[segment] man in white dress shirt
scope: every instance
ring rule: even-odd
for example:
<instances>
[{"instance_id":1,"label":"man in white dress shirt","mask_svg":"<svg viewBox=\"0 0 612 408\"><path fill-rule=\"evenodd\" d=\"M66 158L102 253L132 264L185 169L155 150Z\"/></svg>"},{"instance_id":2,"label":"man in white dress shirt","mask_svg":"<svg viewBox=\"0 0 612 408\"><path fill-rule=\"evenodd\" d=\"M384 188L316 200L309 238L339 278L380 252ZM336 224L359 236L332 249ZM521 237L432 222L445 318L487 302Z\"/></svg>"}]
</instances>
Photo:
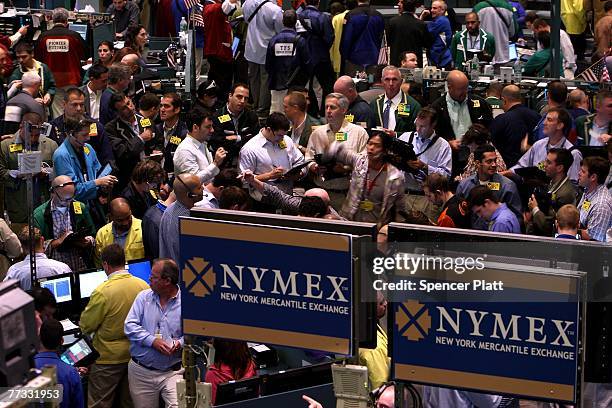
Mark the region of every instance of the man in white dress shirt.
<instances>
[{"instance_id":1,"label":"man in white dress shirt","mask_svg":"<svg viewBox=\"0 0 612 408\"><path fill-rule=\"evenodd\" d=\"M205 111L198 109L194 109L186 116L186 122L189 132L185 138L178 146L173 157L174 169L175 174L189 173L197 175L200 179L201 183L205 184L212 180L219 172L227 153L223 147L218 148L213 158L208 146L208 142L213 132L213 116L209 111Z\"/></svg>"}]
</instances>

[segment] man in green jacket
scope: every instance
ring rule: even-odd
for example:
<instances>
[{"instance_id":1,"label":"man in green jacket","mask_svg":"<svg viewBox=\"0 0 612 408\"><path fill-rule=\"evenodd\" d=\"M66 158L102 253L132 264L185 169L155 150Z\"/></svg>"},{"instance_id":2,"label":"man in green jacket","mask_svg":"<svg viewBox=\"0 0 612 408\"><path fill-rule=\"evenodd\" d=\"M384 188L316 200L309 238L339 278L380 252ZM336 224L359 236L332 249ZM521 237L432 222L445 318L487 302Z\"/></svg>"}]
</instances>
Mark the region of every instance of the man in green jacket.
<instances>
[{"instance_id":1,"label":"man in green jacket","mask_svg":"<svg viewBox=\"0 0 612 408\"><path fill-rule=\"evenodd\" d=\"M46 107L49 107L56 92L56 83L50 68L45 64L35 59L32 45L28 43L22 42L15 47L15 54L19 64L15 69L9 79L9 89L8 93L9 97L13 96L21 86L21 78L25 72L34 71L41 77L41 86L38 95L33 95L35 99Z\"/></svg>"},{"instance_id":2,"label":"man in green jacket","mask_svg":"<svg viewBox=\"0 0 612 408\"><path fill-rule=\"evenodd\" d=\"M490 62L495 55L495 40L493 35L480 28L480 23L478 14L474 12L469 12L465 17L466 29L456 33L453 38L451 44L451 52L455 64L455 68L461 70L463 62L469 62L475 53L480 61Z\"/></svg>"},{"instance_id":3,"label":"man in green jacket","mask_svg":"<svg viewBox=\"0 0 612 408\"><path fill-rule=\"evenodd\" d=\"M0 179L4 183L5 201L5 208L14 229L20 229L27 223L28 215L26 204L26 194L27 190L26 179L19 174L18 155L26 150L24 139L24 123L28 122L32 125L31 138L31 151L41 151L41 159L44 164L43 171L33 176L34 206L38 205L49 198L49 171L53 165L53 155L58 146L56 142L40 134L40 126L42 122L39 114L31 112L24 115L18 132L4 140L0 144Z\"/></svg>"},{"instance_id":4,"label":"man in green jacket","mask_svg":"<svg viewBox=\"0 0 612 408\"><path fill-rule=\"evenodd\" d=\"M49 258L61 261L69 265L73 271L82 270L89 266L93 265L93 253L94 237L96 233L95 227L86 204L74 200L75 190L75 184L69 176L56 176L51 185L52 197L34 210L33 221L35 227L39 228L45 239L45 252Z\"/></svg>"}]
</instances>

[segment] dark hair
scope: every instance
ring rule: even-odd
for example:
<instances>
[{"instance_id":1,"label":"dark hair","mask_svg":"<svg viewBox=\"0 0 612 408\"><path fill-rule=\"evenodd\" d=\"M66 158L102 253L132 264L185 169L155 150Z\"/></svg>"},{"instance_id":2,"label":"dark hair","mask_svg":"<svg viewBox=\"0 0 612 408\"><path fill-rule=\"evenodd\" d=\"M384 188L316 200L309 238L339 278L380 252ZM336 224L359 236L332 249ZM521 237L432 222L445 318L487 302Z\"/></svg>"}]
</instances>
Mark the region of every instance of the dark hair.
<instances>
[{"instance_id":1,"label":"dark hair","mask_svg":"<svg viewBox=\"0 0 612 408\"><path fill-rule=\"evenodd\" d=\"M430 124L434 124L437 122L438 114L436 110L429 106L423 108L418 112L417 117L417 118L422 119L428 119Z\"/></svg>"},{"instance_id":2,"label":"dark hair","mask_svg":"<svg viewBox=\"0 0 612 408\"><path fill-rule=\"evenodd\" d=\"M537 15L536 11L528 11L525 16L525 20L526 24L528 22L534 23L533 22L538 19L538 15Z\"/></svg>"},{"instance_id":3,"label":"dark hair","mask_svg":"<svg viewBox=\"0 0 612 408\"><path fill-rule=\"evenodd\" d=\"M25 52L29 54L33 54L34 52L34 48L32 44L28 42L22 41L20 42L19 42L15 48L15 53Z\"/></svg>"},{"instance_id":4,"label":"dark hair","mask_svg":"<svg viewBox=\"0 0 612 408\"><path fill-rule=\"evenodd\" d=\"M250 93L250 89L248 85L244 83L238 82L232 86L232 87L230 91L230 95L234 93L238 87L241 87L247 89Z\"/></svg>"},{"instance_id":5,"label":"dark hair","mask_svg":"<svg viewBox=\"0 0 612 408\"><path fill-rule=\"evenodd\" d=\"M488 187L483 185L480 185L473 188L470 192L468 196L468 203L470 209L475 206L480 206L484 205L486 199L498 204L499 201L493 192Z\"/></svg>"},{"instance_id":6,"label":"dark hair","mask_svg":"<svg viewBox=\"0 0 612 408\"><path fill-rule=\"evenodd\" d=\"M139 184L146 182L150 182L154 180L158 177L162 180L166 177L165 171L163 169L160 163L153 160L143 160L138 162L131 174L131 179L134 183Z\"/></svg>"},{"instance_id":7,"label":"dark hair","mask_svg":"<svg viewBox=\"0 0 612 408\"><path fill-rule=\"evenodd\" d=\"M235 186L229 186L224 188L221 192L219 200L219 205L220 209L230 209L234 206L242 207L244 205L248 202L249 196L247 192L243 189L239 187Z\"/></svg>"},{"instance_id":8,"label":"dark hair","mask_svg":"<svg viewBox=\"0 0 612 408\"><path fill-rule=\"evenodd\" d=\"M62 343L63 332L64 332L62 324L58 321L52 318L50 318L43 321L41 326L39 335L41 343L47 350L58 350Z\"/></svg>"},{"instance_id":9,"label":"dark hair","mask_svg":"<svg viewBox=\"0 0 612 408\"><path fill-rule=\"evenodd\" d=\"M127 99L127 95L122 92L112 94L109 102L111 107L115 110L116 110L115 104L122 102L126 97Z\"/></svg>"},{"instance_id":10,"label":"dark hair","mask_svg":"<svg viewBox=\"0 0 612 408\"><path fill-rule=\"evenodd\" d=\"M70 96L75 95L79 96L80 97L85 97L85 96L84 92L80 89L76 87L72 87L65 92L64 99L65 102L68 102L70 98Z\"/></svg>"},{"instance_id":11,"label":"dark hair","mask_svg":"<svg viewBox=\"0 0 612 408\"><path fill-rule=\"evenodd\" d=\"M155 94L150 92L145 92L139 100L139 109L143 110L144 111L149 110L155 107L159 107L160 103L160 101L159 97Z\"/></svg>"},{"instance_id":12,"label":"dark hair","mask_svg":"<svg viewBox=\"0 0 612 408\"><path fill-rule=\"evenodd\" d=\"M571 167L574 161L573 156L569 150L564 148L552 148L547 152L550 154L555 154L555 164L563 166L563 173L567 173Z\"/></svg>"},{"instance_id":13,"label":"dark hair","mask_svg":"<svg viewBox=\"0 0 612 408\"><path fill-rule=\"evenodd\" d=\"M536 36L537 42L540 43L543 49L547 49L551 47L551 42L550 33L547 31L541 31L536 34Z\"/></svg>"},{"instance_id":14,"label":"dark hair","mask_svg":"<svg viewBox=\"0 0 612 408\"><path fill-rule=\"evenodd\" d=\"M537 29L538 28L547 27L550 25L542 18L536 18L536 19L532 21L533 27Z\"/></svg>"},{"instance_id":15,"label":"dark hair","mask_svg":"<svg viewBox=\"0 0 612 408\"><path fill-rule=\"evenodd\" d=\"M563 130L563 134L567 137L572 127L572 119L570 115L566 109L560 108L550 108L547 113L557 113L558 119L564 125Z\"/></svg>"},{"instance_id":16,"label":"dark hair","mask_svg":"<svg viewBox=\"0 0 612 408\"><path fill-rule=\"evenodd\" d=\"M273 131L283 130L288 131L290 127L290 123L286 116L282 113L278 112L272 112L268 117L265 122L265 127L269 128Z\"/></svg>"},{"instance_id":17,"label":"dark hair","mask_svg":"<svg viewBox=\"0 0 612 408\"><path fill-rule=\"evenodd\" d=\"M214 365L220 368L222 364L228 365L235 380L242 379L251 365L254 365L246 341L229 340L216 338L213 341L213 345L215 352Z\"/></svg>"},{"instance_id":18,"label":"dark hair","mask_svg":"<svg viewBox=\"0 0 612 408\"><path fill-rule=\"evenodd\" d=\"M90 68L88 72L89 74L89 78L92 79L99 79L104 73L108 73L109 69L109 68L105 66L101 63L94 63Z\"/></svg>"},{"instance_id":19,"label":"dark hair","mask_svg":"<svg viewBox=\"0 0 612 408\"><path fill-rule=\"evenodd\" d=\"M474 160L477 161L482 161L484 157L484 154L488 152L496 152L496 150L493 145L487 144L483 144L485 145L480 145L475 149L474 154Z\"/></svg>"},{"instance_id":20,"label":"dark hair","mask_svg":"<svg viewBox=\"0 0 612 408\"><path fill-rule=\"evenodd\" d=\"M328 209L326 204L320 197L316 196L308 196L302 198L298 208L298 215L306 217L321 217L326 214Z\"/></svg>"},{"instance_id":21,"label":"dark hair","mask_svg":"<svg viewBox=\"0 0 612 408\"><path fill-rule=\"evenodd\" d=\"M612 10L612 0L610 0L605 3L604 4L604 12L606 13Z\"/></svg>"},{"instance_id":22,"label":"dark hair","mask_svg":"<svg viewBox=\"0 0 612 408\"><path fill-rule=\"evenodd\" d=\"M126 262L124 249L119 245L114 243L107 246L102 249L100 257L102 262L106 262L110 267L117 267L124 266Z\"/></svg>"},{"instance_id":23,"label":"dark hair","mask_svg":"<svg viewBox=\"0 0 612 408\"><path fill-rule=\"evenodd\" d=\"M295 11L296 10L290 9L289 10L285 10L283 13L282 22L284 27L289 28L293 28L296 26L297 20L297 15ZM307 0L307 5L309 1L315 3L314 5L319 2L317 1L319 0Z\"/></svg>"},{"instance_id":24,"label":"dark hair","mask_svg":"<svg viewBox=\"0 0 612 408\"><path fill-rule=\"evenodd\" d=\"M427 176L424 182L424 186L426 186L431 192L440 191L444 193L450 191L450 187L448 178L442 174L436 173L432 173Z\"/></svg>"},{"instance_id":25,"label":"dark hair","mask_svg":"<svg viewBox=\"0 0 612 408\"><path fill-rule=\"evenodd\" d=\"M307 99L304 95L304 94L300 92L295 91L287 94L289 105L293 106L297 108L302 112L306 112L307 108Z\"/></svg>"},{"instance_id":26,"label":"dark hair","mask_svg":"<svg viewBox=\"0 0 612 408\"><path fill-rule=\"evenodd\" d=\"M142 50L137 48L136 45L136 38L141 30L144 29L146 30L144 26L142 25L132 25L127 28L127 29L125 33L125 47L129 47L133 49L137 50L142 53Z\"/></svg>"},{"instance_id":27,"label":"dark hair","mask_svg":"<svg viewBox=\"0 0 612 408\"><path fill-rule=\"evenodd\" d=\"M382 132L377 132L375 133L374 133L368 137L368 141L374 137L380 137L382 144L384 150L387 151L389 150L393 142L393 140L391 136L386 133Z\"/></svg>"},{"instance_id":28,"label":"dark hair","mask_svg":"<svg viewBox=\"0 0 612 408\"><path fill-rule=\"evenodd\" d=\"M213 178L212 183L214 187L228 187L233 186L238 187L242 187L242 182L238 178L239 173L236 169L232 168L227 168L222 170Z\"/></svg>"},{"instance_id":29,"label":"dark hair","mask_svg":"<svg viewBox=\"0 0 612 408\"><path fill-rule=\"evenodd\" d=\"M161 97L163 98L167 98L172 99L171 104L175 109L177 108L181 109L182 107L182 101L180 95L174 92L169 92L171 93L166 93Z\"/></svg>"},{"instance_id":30,"label":"dark hair","mask_svg":"<svg viewBox=\"0 0 612 408\"><path fill-rule=\"evenodd\" d=\"M163 258L153 260L152 267L161 262L162 266L160 277L166 279L167 279L174 285L178 284L179 275L179 271L178 267L176 263L173 259Z\"/></svg>"},{"instance_id":31,"label":"dark hair","mask_svg":"<svg viewBox=\"0 0 612 408\"><path fill-rule=\"evenodd\" d=\"M478 123L473 123L470 127L466 132L463 138L462 142L464 145L468 145L474 143L478 146L485 144L491 143L491 135L487 127L483 125Z\"/></svg>"},{"instance_id":32,"label":"dark hair","mask_svg":"<svg viewBox=\"0 0 612 408\"><path fill-rule=\"evenodd\" d=\"M188 112L184 117L184 122L186 123L188 131L191 132L194 125L201 126L205 119L214 120L213 114L209 110L198 107Z\"/></svg>"},{"instance_id":33,"label":"dark hair","mask_svg":"<svg viewBox=\"0 0 612 408\"><path fill-rule=\"evenodd\" d=\"M599 185L604 184L607 177L609 173L610 167L610 163L608 160L598 156L589 156L582 160L581 165L587 168L588 174L589 176L593 174L597 175L597 184Z\"/></svg>"},{"instance_id":34,"label":"dark hair","mask_svg":"<svg viewBox=\"0 0 612 408\"><path fill-rule=\"evenodd\" d=\"M96 123L96 121L92 119L85 118L80 120L76 120L68 118L65 118L65 131L68 133L75 133L80 131L84 129L90 129L91 125Z\"/></svg>"},{"instance_id":35,"label":"dark hair","mask_svg":"<svg viewBox=\"0 0 612 408\"><path fill-rule=\"evenodd\" d=\"M17 236L21 244L23 253L28 253L30 246L30 241L29 237L30 229L26 224L19 232ZM33 239L34 246L35 248L42 236L41 232L37 227L32 227L33 235Z\"/></svg>"},{"instance_id":36,"label":"dark hair","mask_svg":"<svg viewBox=\"0 0 612 408\"><path fill-rule=\"evenodd\" d=\"M33 287L29 292L34 300L34 306L36 311L41 312L46 306L50 306L56 309L57 303L53 293L47 288L41 287Z\"/></svg>"},{"instance_id":37,"label":"dark hair","mask_svg":"<svg viewBox=\"0 0 612 408\"><path fill-rule=\"evenodd\" d=\"M566 84L558 80L554 80L549 82L547 86L548 99L553 101L559 104L564 105L566 102L568 90Z\"/></svg>"},{"instance_id":38,"label":"dark hair","mask_svg":"<svg viewBox=\"0 0 612 408\"><path fill-rule=\"evenodd\" d=\"M109 49L109 50L114 51L114 45L111 41L103 40L97 45L96 50L102 45L106 45Z\"/></svg>"},{"instance_id":39,"label":"dark hair","mask_svg":"<svg viewBox=\"0 0 612 408\"><path fill-rule=\"evenodd\" d=\"M504 86L501 82L495 81L490 83L489 87L487 89L487 94L492 94L498 97L500 97Z\"/></svg>"},{"instance_id":40,"label":"dark hair","mask_svg":"<svg viewBox=\"0 0 612 408\"><path fill-rule=\"evenodd\" d=\"M414 13L417 7L417 5L415 1L413 0L401 0L404 12L407 12Z\"/></svg>"},{"instance_id":41,"label":"dark hair","mask_svg":"<svg viewBox=\"0 0 612 408\"><path fill-rule=\"evenodd\" d=\"M108 84L115 84L123 80L130 79L131 75L130 70L126 65L118 64L114 64L109 67L109 75Z\"/></svg>"},{"instance_id":42,"label":"dark hair","mask_svg":"<svg viewBox=\"0 0 612 408\"><path fill-rule=\"evenodd\" d=\"M217 97L218 97L218 93L219 91L217 86L216 85L208 89L211 85L213 81L212 80L208 80L203 82L198 86L197 93L198 98L201 98L206 95L211 95Z\"/></svg>"}]
</instances>

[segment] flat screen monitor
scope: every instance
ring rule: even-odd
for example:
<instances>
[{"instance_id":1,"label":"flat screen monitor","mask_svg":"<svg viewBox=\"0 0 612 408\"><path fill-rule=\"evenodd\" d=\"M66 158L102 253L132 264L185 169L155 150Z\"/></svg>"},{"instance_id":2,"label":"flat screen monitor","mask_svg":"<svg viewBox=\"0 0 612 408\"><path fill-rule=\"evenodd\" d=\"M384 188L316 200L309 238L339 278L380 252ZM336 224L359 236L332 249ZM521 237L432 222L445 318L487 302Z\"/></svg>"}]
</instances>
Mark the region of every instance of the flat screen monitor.
<instances>
[{"instance_id":1,"label":"flat screen monitor","mask_svg":"<svg viewBox=\"0 0 612 408\"><path fill-rule=\"evenodd\" d=\"M515 43L510 43L509 46L509 59L511 60L515 60L519 57L518 56L516 45Z\"/></svg>"},{"instance_id":2,"label":"flat screen monitor","mask_svg":"<svg viewBox=\"0 0 612 408\"><path fill-rule=\"evenodd\" d=\"M331 367L332 363L328 362L279 372L278 373L267 376L263 384L262 391L262 395L271 395L330 383L334 382Z\"/></svg>"},{"instance_id":3,"label":"flat screen monitor","mask_svg":"<svg viewBox=\"0 0 612 408\"><path fill-rule=\"evenodd\" d=\"M91 295L94 289L107 280L107 276L104 270L96 270L92 271L83 272L79 273L79 285L80 295L81 299L88 299Z\"/></svg>"},{"instance_id":4,"label":"flat screen monitor","mask_svg":"<svg viewBox=\"0 0 612 408\"><path fill-rule=\"evenodd\" d=\"M97 352L86 338L82 338L70 346L60 357L63 362L72 366L83 366L94 361L99 355Z\"/></svg>"},{"instance_id":5,"label":"flat screen monitor","mask_svg":"<svg viewBox=\"0 0 612 408\"><path fill-rule=\"evenodd\" d=\"M141 259L128 262L127 269L130 274L143 280L148 284L151 272L151 264L150 260L146 259Z\"/></svg>"},{"instance_id":6,"label":"flat screen monitor","mask_svg":"<svg viewBox=\"0 0 612 408\"><path fill-rule=\"evenodd\" d=\"M78 33L82 38L85 42L87 39L87 30L88 28L86 24L69 24L69 29L74 31Z\"/></svg>"},{"instance_id":7,"label":"flat screen monitor","mask_svg":"<svg viewBox=\"0 0 612 408\"><path fill-rule=\"evenodd\" d=\"M220 405L252 399L258 397L260 392L261 377L254 377L248 379L237 381L232 381L218 385L216 393L215 405Z\"/></svg>"},{"instance_id":8,"label":"flat screen monitor","mask_svg":"<svg viewBox=\"0 0 612 408\"><path fill-rule=\"evenodd\" d=\"M62 274L64 275L59 275L42 279L39 280L41 287L47 288L52 292L56 299L57 303L64 303L71 302L73 298L72 295L72 274Z\"/></svg>"}]
</instances>

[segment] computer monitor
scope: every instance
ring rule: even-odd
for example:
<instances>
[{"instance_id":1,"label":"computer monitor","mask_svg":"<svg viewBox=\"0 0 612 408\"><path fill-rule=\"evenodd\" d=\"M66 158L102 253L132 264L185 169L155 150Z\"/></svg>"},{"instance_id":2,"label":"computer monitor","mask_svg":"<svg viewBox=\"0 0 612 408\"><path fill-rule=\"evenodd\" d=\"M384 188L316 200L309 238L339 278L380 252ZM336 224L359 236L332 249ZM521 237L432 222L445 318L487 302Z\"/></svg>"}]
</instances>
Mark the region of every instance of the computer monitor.
<instances>
[{"instance_id":1,"label":"computer monitor","mask_svg":"<svg viewBox=\"0 0 612 408\"><path fill-rule=\"evenodd\" d=\"M151 264L150 260L146 259L140 259L136 260L128 261L127 269L130 274L143 280L148 284L150 279L151 269Z\"/></svg>"},{"instance_id":2,"label":"computer monitor","mask_svg":"<svg viewBox=\"0 0 612 408\"><path fill-rule=\"evenodd\" d=\"M220 384L217 387L215 405L221 405L255 398L259 397L261 381L261 377L252 377L252 378Z\"/></svg>"},{"instance_id":3,"label":"computer monitor","mask_svg":"<svg viewBox=\"0 0 612 408\"><path fill-rule=\"evenodd\" d=\"M518 56L516 45L515 43L510 43L509 46L509 59L511 60L515 60L519 57Z\"/></svg>"},{"instance_id":4,"label":"computer monitor","mask_svg":"<svg viewBox=\"0 0 612 408\"><path fill-rule=\"evenodd\" d=\"M79 290L81 299L88 299L91 295L95 288L107 280L107 276L104 270L92 270L88 271L80 272L78 277L79 279Z\"/></svg>"},{"instance_id":5,"label":"computer monitor","mask_svg":"<svg viewBox=\"0 0 612 408\"><path fill-rule=\"evenodd\" d=\"M333 362L328 362L279 372L275 374L268 375L264 380L261 393L263 395L270 395L331 383L333 382L333 378L331 366Z\"/></svg>"},{"instance_id":6,"label":"computer monitor","mask_svg":"<svg viewBox=\"0 0 612 408\"><path fill-rule=\"evenodd\" d=\"M78 33L82 38L85 41L87 41L87 31L88 29L87 24L80 24L72 23L74 24L69 24L69 29L74 31Z\"/></svg>"},{"instance_id":7,"label":"computer monitor","mask_svg":"<svg viewBox=\"0 0 612 408\"><path fill-rule=\"evenodd\" d=\"M64 303L71 302L73 298L72 291L72 286L73 276L72 272L67 274L58 275L45 278L39 279L40 286L50 290L53 294L56 299L57 303Z\"/></svg>"}]
</instances>

